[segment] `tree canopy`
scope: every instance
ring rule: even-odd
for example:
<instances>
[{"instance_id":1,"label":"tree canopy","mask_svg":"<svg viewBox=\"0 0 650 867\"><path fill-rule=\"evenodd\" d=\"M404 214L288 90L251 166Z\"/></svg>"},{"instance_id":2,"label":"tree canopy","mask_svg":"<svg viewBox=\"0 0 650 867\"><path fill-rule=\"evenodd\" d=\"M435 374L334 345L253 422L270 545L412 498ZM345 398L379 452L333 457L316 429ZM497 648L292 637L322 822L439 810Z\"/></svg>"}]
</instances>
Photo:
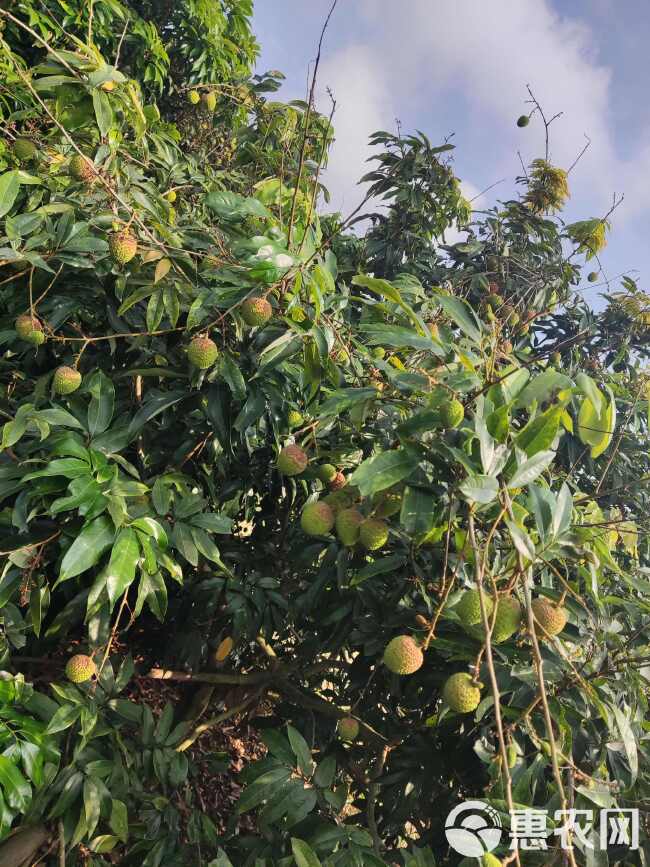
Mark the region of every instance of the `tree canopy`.
<instances>
[{"instance_id":1,"label":"tree canopy","mask_svg":"<svg viewBox=\"0 0 650 867\"><path fill-rule=\"evenodd\" d=\"M424 134L376 132L366 203L352 215L329 214L323 180L337 119L308 102L274 102L282 73L253 74L252 1L21 0L0 10L0 637L0 864L282 867L475 864L449 847L444 817L463 800L481 800L499 814L505 832L489 863L641 865L648 862L650 553L647 536L649 379L645 369L650 299L629 277L611 289L598 262L614 217L609 213L568 224L561 217L572 177L545 154L525 169L518 197L477 214L462 196L449 141L435 147ZM595 852L576 834L573 849L561 850L562 811L641 808L639 850L615 844ZM236 800L211 798L234 768L215 738L225 730L254 732L255 747L241 764ZM544 811L547 850L509 850L513 810ZM581 296L589 282L603 289L604 307L592 310ZM527 118L550 127L534 97ZM459 227L467 238L451 245L444 236Z\"/></svg>"}]
</instances>

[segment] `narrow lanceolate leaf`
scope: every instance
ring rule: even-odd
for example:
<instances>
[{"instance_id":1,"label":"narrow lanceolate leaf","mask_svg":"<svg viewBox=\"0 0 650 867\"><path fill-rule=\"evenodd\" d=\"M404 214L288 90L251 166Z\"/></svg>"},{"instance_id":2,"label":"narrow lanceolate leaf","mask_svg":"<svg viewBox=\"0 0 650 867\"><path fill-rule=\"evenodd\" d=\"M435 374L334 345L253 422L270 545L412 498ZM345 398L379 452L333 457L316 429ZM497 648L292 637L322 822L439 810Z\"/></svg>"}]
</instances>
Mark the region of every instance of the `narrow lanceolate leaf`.
<instances>
[{"instance_id":1,"label":"narrow lanceolate leaf","mask_svg":"<svg viewBox=\"0 0 650 867\"><path fill-rule=\"evenodd\" d=\"M7 214L13 205L19 191L20 185L18 172L14 170L6 172L0 176L0 218Z\"/></svg>"},{"instance_id":2,"label":"narrow lanceolate leaf","mask_svg":"<svg viewBox=\"0 0 650 867\"><path fill-rule=\"evenodd\" d=\"M458 486L461 493L468 502L473 503L486 504L492 502L498 494L499 488L498 481L495 477L477 474L470 476Z\"/></svg>"},{"instance_id":3,"label":"narrow lanceolate leaf","mask_svg":"<svg viewBox=\"0 0 650 867\"><path fill-rule=\"evenodd\" d=\"M105 375L102 371L98 370L90 376L87 386L92 398L88 408L87 424L89 433L93 437L104 432L108 427L112 419L114 410L115 392L114 386L110 378Z\"/></svg>"},{"instance_id":4,"label":"narrow lanceolate leaf","mask_svg":"<svg viewBox=\"0 0 650 867\"><path fill-rule=\"evenodd\" d=\"M417 454L409 450L401 448L395 450L382 453L363 462L352 475L349 480L352 485L358 486L362 495L367 496L390 487L410 475L417 468L419 461Z\"/></svg>"},{"instance_id":5,"label":"narrow lanceolate leaf","mask_svg":"<svg viewBox=\"0 0 650 867\"><path fill-rule=\"evenodd\" d=\"M136 531L130 527L120 530L112 550L107 572L106 586L111 604L115 603L134 580L136 567L140 553L140 549Z\"/></svg>"},{"instance_id":6,"label":"narrow lanceolate leaf","mask_svg":"<svg viewBox=\"0 0 650 867\"><path fill-rule=\"evenodd\" d=\"M83 528L66 553L62 561L57 584L77 576L97 564L106 550L112 546L115 535L114 527L110 519L105 516L100 516Z\"/></svg>"},{"instance_id":7,"label":"narrow lanceolate leaf","mask_svg":"<svg viewBox=\"0 0 650 867\"><path fill-rule=\"evenodd\" d=\"M321 862L316 855L311 847L304 841L297 838L292 838L291 841L293 856L297 867L322 867Z\"/></svg>"},{"instance_id":8,"label":"narrow lanceolate leaf","mask_svg":"<svg viewBox=\"0 0 650 867\"><path fill-rule=\"evenodd\" d=\"M476 343L480 343L482 335L482 331L480 323L473 311L467 303L458 298L441 295L437 295L436 299L445 312L458 326L464 333Z\"/></svg>"}]
</instances>

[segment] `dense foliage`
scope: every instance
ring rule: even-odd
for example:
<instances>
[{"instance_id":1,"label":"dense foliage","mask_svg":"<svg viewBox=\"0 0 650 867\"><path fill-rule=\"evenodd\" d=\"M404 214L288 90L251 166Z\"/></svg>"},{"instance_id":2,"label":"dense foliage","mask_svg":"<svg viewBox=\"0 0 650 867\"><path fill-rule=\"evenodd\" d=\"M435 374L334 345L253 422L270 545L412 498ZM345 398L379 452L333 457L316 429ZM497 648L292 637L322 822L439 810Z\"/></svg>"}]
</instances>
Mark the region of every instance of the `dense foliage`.
<instances>
[{"instance_id":1,"label":"dense foliage","mask_svg":"<svg viewBox=\"0 0 650 867\"><path fill-rule=\"evenodd\" d=\"M377 206L362 237L339 215L322 216L321 174L334 131L312 104L272 102L282 75L252 76L251 1L21 0L0 12L0 348L0 654L0 864L91 865L393 865L459 864L443 833L446 813L465 798L480 798L500 811L506 829L512 807L548 810L551 850L510 855L506 836L495 855L528 864L643 865L650 859L647 631L650 625L648 399L644 364L650 300L629 278L598 313L579 300L584 278L606 242L607 217L565 225L559 216L571 178L544 158L532 163L519 198L477 215L461 195L448 142L436 148L423 136L375 135L379 152L367 181ZM640 851L591 852L579 838L571 854L558 851L556 810L642 807ZM247 715L261 735L265 754L242 769L240 801L219 816L206 809L201 793L228 770L203 736ZM169 683L183 684L183 702L157 700ZM444 244L447 229L466 228L465 242Z\"/></svg>"}]
</instances>

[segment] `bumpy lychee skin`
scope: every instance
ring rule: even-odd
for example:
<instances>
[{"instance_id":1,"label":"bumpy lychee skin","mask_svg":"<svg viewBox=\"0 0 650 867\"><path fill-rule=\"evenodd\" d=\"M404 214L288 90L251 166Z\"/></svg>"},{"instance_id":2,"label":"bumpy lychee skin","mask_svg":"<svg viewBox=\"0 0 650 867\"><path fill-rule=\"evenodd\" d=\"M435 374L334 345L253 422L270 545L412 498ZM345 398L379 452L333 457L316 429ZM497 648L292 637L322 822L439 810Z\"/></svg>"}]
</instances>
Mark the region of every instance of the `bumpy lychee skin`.
<instances>
[{"instance_id":1,"label":"bumpy lychee skin","mask_svg":"<svg viewBox=\"0 0 650 867\"><path fill-rule=\"evenodd\" d=\"M69 173L72 178L83 183L90 183L96 178L96 172L92 162L87 158L76 153L70 160L69 169Z\"/></svg>"},{"instance_id":2,"label":"bumpy lychee skin","mask_svg":"<svg viewBox=\"0 0 650 867\"><path fill-rule=\"evenodd\" d=\"M414 673L423 665L424 657L421 649L414 639L408 635L400 635L392 639L385 648L383 656L383 662L387 669L393 673L401 675L408 675Z\"/></svg>"},{"instance_id":3,"label":"bumpy lychee skin","mask_svg":"<svg viewBox=\"0 0 650 867\"><path fill-rule=\"evenodd\" d=\"M360 527L364 519L362 514L356 508L347 508L338 512L336 516L335 523L337 536L342 544L349 547L354 546L359 539Z\"/></svg>"},{"instance_id":4,"label":"bumpy lychee skin","mask_svg":"<svg viewBox=\"0 0 650 867\"><path fill-rule=\"evenodd\" d=\"M473 683L470 673L461 672L451 676L446 682L443 688L443 698L452 711L459 713L469 713L475 710L480 702L480 688Z\"/></svg>"},{"instance_id":5,"label":"bumpy lychee skin","mask_svg":"<svg viewBox=\"0 0 650 867\"><path fill-rule=\"evenodd\" d=\"M283 475L290 476L298 475L304 471L308 464L308 456L298 445L288 445L280 451L277 462L277 468Z\"/></svg>"},{"instance_id":6,"label":"bumpy lychee skin","mask_svg":"<svg viewBox=\"0 0 650 867\"><path fill-rule=\"evenodd\" d=\"M299 411L295 410L290 410L287 417L288 426L292 430L299 427L303 424L304 420L303 415Z\"/></svg>"},{"instance_id":7,"label":"bumpy lychee skin","mask_svg":"<svg viewBox=\"0 0 650 867\"><path fill-rule=\"evenodd\" d=\"M464 415L464 408L462 403L458 399L454 399L447 401L440 406L440 414L443 425L446 429L454 429L463 421Z\"/></svg>"},{"instance_id":8,"label":"bumpy lychee skin","mask_svg":"<svg viewBox=\"0 0 650 867\"><path fill-rule=\"evenodd\" d=\"M359 724L357 720L352 717L343 717L338 721L337 728L338 735L341 740L349 742L356 740L359 734Z\"/></svg>"},{"instance_id":9,"label":"bumpy lychee skin","mask_svg":"<svg viewBox=\"0 0 650 867\"><path fill-rule=\"evenodd\" d=\"M241 306L241 315L248 326L257 327L264 325L271 318L273 310L271 304L264 297L252 297L246 299Z\"/></svg>"},{"instance_id":10,"label":"bumpy lychee skin","mask_svg":"<svg viewBox=\"0 0 650 867\"><path fill-rule=\"evenodd\" d=\"M61 366L54 372L53 383L53 389L56 394L61 395L67 395L73 393L80 387L82 379L81 374L74 368L67 366Z\"/></svg>"},{"instance_id":11,"label":"bumpy lychee skin","mask_svg":"<svg viewBox=\"0 0 650 867\"><path fill-rule=\"evenodd\" d=\"M218 349L216 345L210 338L204 337L195 337L190 343L188 349L188 359L193 366L201 370L205 370L212 366L216 360L218 355Z\"/></svg>"},{"instance_id":12,"label":"bumpy lychee skin","mask_svg":"<svg viewBox=\"0 0 650 867\"><path fill-rule=\"evenodd\" d=\"M535 621L542 627L541 633L541 637L545 637L545 634L555 636L562 632L567 623L567 613L565 608L556 605L544 597L540 597L532 601L532 609Z\"/></svg>"},{"instance_id":13,"label":"bumpy lychee skin","mask_svg":"<svg viewBox=\"0 0 650 867\"><path fill-rule=\"evenodd\" d=\"M374 359L383 360L386 354L386 350L380 346L378 346L373 348L370 354Z\"/></svg>"},{"instance_id":14,"label":"bumpy lychee skin","mask_svg":"<svg viewBox=\"0 0 650 867\"><path fill-rule=\"evenodd\" d=\"M137 239L127 230L111 233L108 239L109 249L111 256L116 263L122 265L127 263L133 259L137 253L138 249Z\"/></svg>"},{"instance_id":15,"label":"bumpy lychee skin","mask_svg":"<svg viewBox=\"0 0 650 867\"><path fill-rule=\"evenodd\" d=\"M517 599L513 596L501 596L498 600L495 620L491 638L491 644L501 644L513 636L520 627L522 619L522 609ZM475 625L465 627L467 632L479 641L484 641L486 635L480 622Z\"/></svg>"},{"instance_id":16,"label":"bumpy lychee skin","mask_svg":"<svg viewBox=\"0 0 650 867\"><path fill-rule=\"evenodd\" d=\"M332 481L335 477L337 473L336 467L331 464L323 464L318 468L317 473L317 478L324 483L328 483Z\"/></svg>"},{"instance_id":17,"label":"bumpy lychee skin","mask_svg":"<svg viewBox=\"0 0 650 867\"><path fill-rule=\"evenodd\" d=\"M96 666L92 658L86 655L80 654L74 656L68 660L65 670L66 677L73 683L82 683L91 679L96 673Z\"/></svg>"},{"instance_id":18,"label":"bumpy lychee skin","mask_svg":"<svg viewBox=\"0 0 650 867\"><path fill-rule=\"evenodd\" d=\"M24 340L28 340L33 331L42 331L42 326L37 317L27 314L23 314L16 319L15 324L15 329L19 337Z\"/></svg>"},{"instance_id":19,"label":"bumpy lychee skin","mask_svg":"<svg viewBox=\"0 0 650 867\"><path fill-rule=\"evenodd\" d=\"M517 120L517 125L519 128L523 128L527 126L528 125L530 121L530 117L527 115L521 115Z\"/></svg>"},{"instance_id":20,"label":"bumpy lychee skin","mask_svg":"<svg viewBox=\"0 0 650 867\"><path fill-rule=\"evenodd\" d=\"M347 479L343 472L337 471L334 476L329 482L329 487L331 491L336 491L341 489L345 487L347 483Z\"/></svg>"},{"instance_id":21,"label":"bumpy lychee skin","mask_svg":"<svg viewBox=\"0 0 650 867\"><path fill-rule=\"evenodd\" d=\"M37 149L35 144L31 140L24 138L17 138L13 145L13 154L20 162L32 160L36 155Z\"/></svg>"},{"instance_id":22,"label":"bumpy lychee skin","mask_svg":"<svg viewBox=\"0 0 650 867\"><path fill-rule=\"evenodd\" d=\"M333 528L335 521L334 511L323 501L308 503L303 510L301 517L301 528L307 535L320 536L329 533Z\"/></svg>"},{"instance_id":23,"label":"bumpy lychee skin","mask_svg":"<svg viewBox=\"0 0 650 867\"><path fill-rule=\"evenodd\" d=\"M388 526L384 521L374 518L368 518L360 525L359 535L360 541L364 548L369 551L373 551L381 549L387 542L389 534Z\"/></svg>"},{"instance_id":24,"label":"bumpy lychee skin","mask_svg":"<svg viewBox=\"0 0 650 867\"><path fill-rule=\"evenodd\" d=\"M475 589L469 589L464 593L456 607L456 611L462 624L464 627L476 625L482 623L482 616L479 591ZM493 600L489 595L484 594L485 607L488 618L491 616L494 605Z\"/></svg>"},{"instance_id":25,"label":"bumpy lychee skin","mask_svg":"<svg viewBox=\"0 0 650 867\"><path fill-rule=\"evenodd\" d=\"M188 94L188 102L193 105L197 105L201 101L201 97L199 92L195 90L191 90Z\"/></svg>"}]
</instances>

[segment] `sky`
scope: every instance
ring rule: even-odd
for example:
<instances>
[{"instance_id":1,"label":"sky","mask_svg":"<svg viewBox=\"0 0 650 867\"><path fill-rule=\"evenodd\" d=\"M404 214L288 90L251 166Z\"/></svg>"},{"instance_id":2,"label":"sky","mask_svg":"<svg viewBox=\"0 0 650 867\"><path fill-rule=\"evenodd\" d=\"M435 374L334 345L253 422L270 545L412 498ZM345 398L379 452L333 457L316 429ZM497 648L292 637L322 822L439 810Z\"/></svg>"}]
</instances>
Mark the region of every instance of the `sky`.
<instances>
[{"instance_id":1,"label":"sky","mask_svg":"<svg viewBox=\"0 0 650 867\"><path fill-rule=\"evenodd\" d=\"M590 146L570 174L571 200L564 216L569 221L603 216L610 208L615 194L625 199L612 216L612 232L600 262L612 289L618 288L620 274L629 274L645 289L650 270L650 129L647 88L649 70L650 9L644 0L418 0L339 0L325 37L317 88L317 108L329 112L328 87L338 101L334 122L336 137L324 181L332 193L331 208L349 214L364 196L356 181L368 170L368 134L378 129L424 132L435 145L453 134L455 172L462 179L464 192L478 209L513 196L516 176L522 173L518 150L526 164L544 153L544 126L536 119L525 130L516 127L517 116L530 110L526 88L529 84L548 116L563 112L550 128L550 155L552 163L568 169L589 139ZM305 98L318 40L332 0L256 0L254 26L262 48L257 70L281 69L287 78L278 99ZM595 304L604 286L584 288L585 297Z\"/></svg>"}]
</instances>

